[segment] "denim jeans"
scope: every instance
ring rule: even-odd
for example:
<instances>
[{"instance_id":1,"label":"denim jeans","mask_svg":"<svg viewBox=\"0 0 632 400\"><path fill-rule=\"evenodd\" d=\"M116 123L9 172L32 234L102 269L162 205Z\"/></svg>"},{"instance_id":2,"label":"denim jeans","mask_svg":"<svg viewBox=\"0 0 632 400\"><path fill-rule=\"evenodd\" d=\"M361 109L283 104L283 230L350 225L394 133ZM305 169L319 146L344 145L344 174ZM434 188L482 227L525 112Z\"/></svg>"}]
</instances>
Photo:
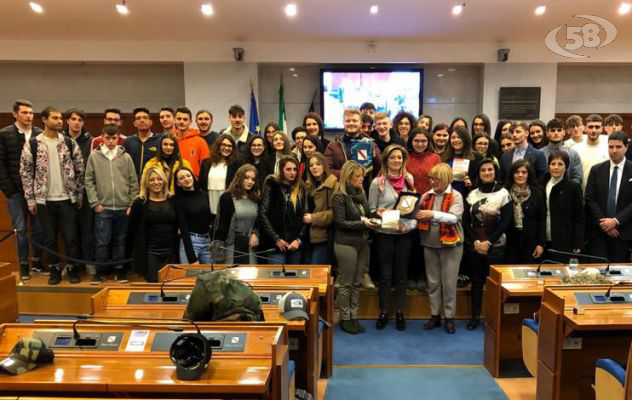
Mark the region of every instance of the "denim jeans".
<instances>
[{"instance_id":1,"label":"denim jeans","mask_svg":"<svg viewBox=\"0 0 632 400\"><path fill-rule=\"evenodd\" d=\"M18 193L8 199L8 206L13 228L18 231L18 235L17 239L18 243L19 263L28 263L29 255L29 245L28 241L24 235L26 230L26 224L28 219L30 219L33 239L39 243L44 244L42 231L38 220L37 215L31 215L28 210L27 203L22 193ZM43 251L38 247L33 245L33 257L39 259Z\"/></svg>"},{"instance_id":2,"label":"denim jeans","mask_svg":"<svg viewBox=\"0 0 632 400\"><path fill-rule=\"evenodd\" d=\"M332 256L331 252L332 250L330 244L327 242L323 242L325 243L312 244L312 252L310 260L310 264L315 265L330 265Z\"/></svg>"},{"instance_id":3,"label":"denim jeans","mask_svg":"<svg viewBox=\"0 0 632 400\"><path fill-rule=\"evenodd\" d=\"M267 262L270 264L292 264L296 265L301 263L301 249L294 251L290 251L282 252L278 251L274 252L269 255L270 260Z\"/></svg>"},{"instance_id":4,"label":"denim jeans","mask_svg":"<svg viewBox=\"0 0 632 400\"><path fill-rule=\"evenodd\" d=\"M191 233L191 239L194 251L198 259L200 264L211 264L213 261L210 252L210 238L196 235ZM190 263L186 254L183 241L180 239L180 248L179 252L180 256L180 263Z\"/></svg>"},{"instance_id":5,"label":"denim jeans","mask_svg":"<svg viewBox=\"0 0 632 400\"><path fill-rule=\"evenodd\" d=\"M126 214L126 210L105 210L99 213L95 213L95 229L94 231L96 246L95 245L96 263L108 262L109 247L111 246L112 261L125 260L125 243L128 226L128 222ZM97 272L102 273L107 273L112 269L109 267L97 266Z\"/></svg>"},{"instance_id":6,"label":"denim jeans","mask_svg":"<svg viewBox=\"0 0 632 400\"><path fill-rule=\"evenodd\" d=\"M65 246L65 255L79 260L80 255L80 251L77 222L78 211L75 204L68 200L63 201L47 201L45 205L37 204L37 211L38 218L44 233L44 245L50 249L59 252L57 243L58 231L61 231ZM49 254L49 265L55 265L59 264L59 257L53 254ZM67 260L67 264L75 264L74 260L71 262Z\"/></svg>"}]
</instances>

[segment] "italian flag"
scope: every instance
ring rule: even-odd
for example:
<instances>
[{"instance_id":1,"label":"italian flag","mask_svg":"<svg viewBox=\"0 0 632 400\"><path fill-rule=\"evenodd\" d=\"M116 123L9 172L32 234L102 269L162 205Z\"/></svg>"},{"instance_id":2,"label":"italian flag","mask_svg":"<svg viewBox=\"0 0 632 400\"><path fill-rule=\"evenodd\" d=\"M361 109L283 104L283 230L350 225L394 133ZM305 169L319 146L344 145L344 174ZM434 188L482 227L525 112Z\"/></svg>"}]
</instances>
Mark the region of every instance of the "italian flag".
<instances>
[{"instance_id":1,"label":"italian flag","mask_svg":"<svg viewBox=\"0 0 632 400\"><path fill-rule=\"evenodd\" d=\"M285 132L289 134L286 130L288 129L287 124L285 108L284 97L284 88L282 75L281 74L279 93L279 116L278 120L279 130Z\"/></svg>"}]
</instances>

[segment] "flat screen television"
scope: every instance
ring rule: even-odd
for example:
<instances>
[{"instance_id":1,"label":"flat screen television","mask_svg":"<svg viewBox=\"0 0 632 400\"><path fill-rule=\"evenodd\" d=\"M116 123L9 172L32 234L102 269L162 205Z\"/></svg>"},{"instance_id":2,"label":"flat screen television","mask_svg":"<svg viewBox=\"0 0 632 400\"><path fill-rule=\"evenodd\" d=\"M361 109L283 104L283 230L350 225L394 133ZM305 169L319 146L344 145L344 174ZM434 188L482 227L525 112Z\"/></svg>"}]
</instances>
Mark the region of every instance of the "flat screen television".
<instances>
[{"instance_id":1,"label":"flat screen television","mask_svg":"<svg viewBox=\"0 0 632 400\"><path fill-rule=\"evenodd\" d=\"M343 113L346 108L359 108L363 102L370 102L374 104L377 112L385 111L393 118L400 110L404 110L416 116L422 114L423 69L415 68L374 68L324 68L320 70L321 92L321 112L323 117L325 130L343 130Z\"/></svg>"}]
</instances>

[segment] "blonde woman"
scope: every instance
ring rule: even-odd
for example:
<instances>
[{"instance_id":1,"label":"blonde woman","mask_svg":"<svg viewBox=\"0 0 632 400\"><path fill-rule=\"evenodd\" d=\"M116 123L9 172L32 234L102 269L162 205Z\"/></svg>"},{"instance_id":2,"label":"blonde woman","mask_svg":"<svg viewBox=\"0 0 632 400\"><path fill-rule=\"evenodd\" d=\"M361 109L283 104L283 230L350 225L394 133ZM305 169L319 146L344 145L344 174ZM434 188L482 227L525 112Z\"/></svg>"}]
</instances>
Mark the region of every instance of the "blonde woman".
<instances>
[{"instance_id":1,"label":"blonde woman","mask_svg":"<svg viewBox=\"0 0 632 400\"><path fill-rule=\"evenodd\" d=\"M282 156L279 161L279 172L273 176L268 177L265 183L260 208L260 219L262 234L261 250L276 249L269 257L277 264L300 264L301 258L302 245L307 233L307 225L303 223L303 218L307 205L307 199L305 186L298 174L298 162L294 156ZM279 137L275 133L275 138Z\"/></svg>"},{"instance_id":2,"label":"blonde woman","mask_svg":"<svg viewBox=\"0 0 632 400\"><path fill-rule=\"evenodd\" d=\"M444 162L433 167L429 173L432 189L423 195L417 217L419 223L418 227L420 231L421 245L425 247L424 252L430 306L432 318L424 325L424 329L429 330L441 325L441 312L445 318L444 327L447 333L453 334L456 330L453 319L456 309L456 291L459 266L463 253L464 234L461 220L464 208L462 195L452 188L453 176L451 167Z\"/></svg>"},{"instance_id":3,"label":"blonde woman","mask_svg":"<svg viewBox=\"0 0 632 400\"><path fill-rule=\"evenodd\" d=\"M141 180L139 197L132 204L129 223L128 236L128 243L133 244L133 252L134 264L136 272L143 275L148 282L158 282L158 272L165 264L177 262L180 237L181 236L185 249L187 257L190 262L197 262L197 258L193 248L185 217L176 207L175 198L169 195L167 177L160 167L156 166L148 169Z\"/></svg>"},{"instance_id":4,"label":"blonde woman","mask_svg":"<svg viewBox=\"0 0 632 400\"><path fill-rule=\"evenodd\" d=\"M352 334L363 333L365 330L356 319L359 306L359 292L365 266L368 262L369 251L368 236L368 230L377 229L378 225L369 220L370 212L369 205L363 188L364 168L358 163L354 161L347 161L342 167L340 174L340 190L332 197L332 209L335 229L334 242L334 250L338 264L338 281L340 286L337 300L341 310L341 328L346 332Z\"/></svg>"}]
</instances>

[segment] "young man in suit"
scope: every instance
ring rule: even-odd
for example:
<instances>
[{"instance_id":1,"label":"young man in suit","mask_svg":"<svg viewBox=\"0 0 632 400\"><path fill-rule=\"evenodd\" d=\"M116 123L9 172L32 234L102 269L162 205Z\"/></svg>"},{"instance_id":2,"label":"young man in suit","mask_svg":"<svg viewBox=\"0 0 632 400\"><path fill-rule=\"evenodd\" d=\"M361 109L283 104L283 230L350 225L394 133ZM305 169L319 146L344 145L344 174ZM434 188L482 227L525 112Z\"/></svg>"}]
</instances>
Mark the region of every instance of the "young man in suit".
<instances>
[{"instance_id":1,"label":"young man in suit","mask_svg":"<svg viewBox=\"0 0 632 400\"><path fill-rule=\"evenodd\" d=\"M547 168L546 158L542 152L528 143L527 139L529 135L529 130L528 125L524 122L516 122L512 124L511 131L512 139L515 147L511 150L503 153L501 160L501 167L499 172L500 178L500 182L504 180L514 162L523 159L529 161L536 173L536 178L538 178L546 172Z\"/></svg>"},{"instance_id":2,"label":"young man in suit","mask_svg":"<svg viewBox=\"0 0 632 400\"><path fill-rule=\"evenodd\" d=\"M628 136L623 132L619 131L611 134L608 139L608 153L610 160L594 165L589 174L585 193L588 221L588 246L590 254L605 257L611 262L628 262L630 257L629 252L632 241L632 162L624 158L628 147Z\"/></svg>"}]
</instances>

